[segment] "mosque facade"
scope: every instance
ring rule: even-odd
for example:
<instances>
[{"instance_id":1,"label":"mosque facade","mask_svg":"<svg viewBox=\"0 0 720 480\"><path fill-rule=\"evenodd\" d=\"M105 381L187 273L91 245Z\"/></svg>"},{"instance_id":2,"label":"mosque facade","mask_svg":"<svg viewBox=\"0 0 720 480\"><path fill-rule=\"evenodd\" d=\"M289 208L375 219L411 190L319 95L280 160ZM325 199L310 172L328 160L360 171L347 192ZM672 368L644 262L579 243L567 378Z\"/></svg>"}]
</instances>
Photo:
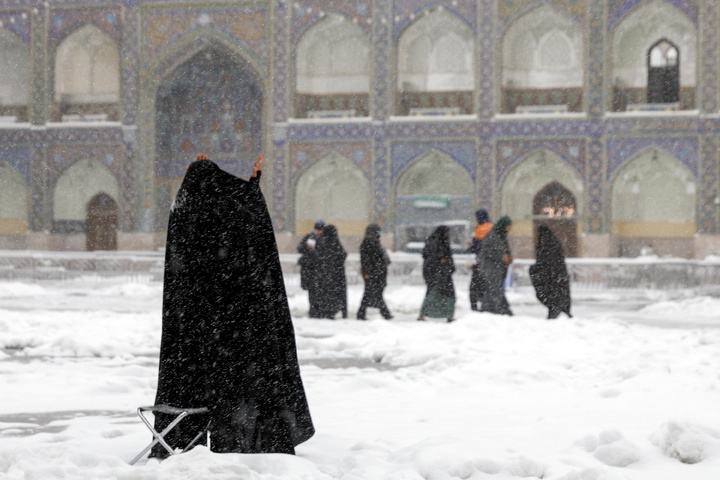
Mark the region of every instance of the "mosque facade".
<instances>
[{"instance_id":1,"label":"mosque facade","mask_svg":"<svg viewBox=\"0 0 720 480\"><path fill-rule=\"evenodd\" d=\"M201 152L233 174L248 178L257 155L264 156L262 183L281 251L290 251L318 218L336 225L349 250L354 250L368 223L379 223L390 247L407 250L438 224L451 224L454 244L469 241L476 208L488 209L493 219L506 214L513 218L512 247L517 257L532 257L535 227L547 223L561 239L570 257L632 257L644 253L700 259L720 251L720 114L720 5L714 0L233 0L200 1L108 0L0 0L0 249L76 250L153 249L164 246L168 214L187 165Z\"/></svg>"}]
</instances>

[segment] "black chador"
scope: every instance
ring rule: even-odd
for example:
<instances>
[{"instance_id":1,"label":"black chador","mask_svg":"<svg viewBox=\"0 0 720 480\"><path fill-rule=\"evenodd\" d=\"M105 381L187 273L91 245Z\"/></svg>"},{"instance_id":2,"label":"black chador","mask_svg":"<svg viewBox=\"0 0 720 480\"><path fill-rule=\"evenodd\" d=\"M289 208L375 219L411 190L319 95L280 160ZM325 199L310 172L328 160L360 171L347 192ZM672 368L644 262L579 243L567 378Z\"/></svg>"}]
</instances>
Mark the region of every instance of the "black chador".
<instances>
[{"instance_id":1,"label":"black chador","mask_svg":"<svg viewBox=\"0 0 720 480\"><path fill-rule=\"evenodd\" d=\"M392 316L383 298L383 292L386 286L388 265L390 261L386 252L380 241L381 229L378 224L371 224L366 227L365 236L360 246L360 257L361 271L365 285L364 292L357 315L357 320L365 320L367 308L379 308L382 316L386 319L391 319Z\"/></svg>"},{"instance_id":2,"label":"black chador","mask_svg":"<svg viewBox=\"0 0 720 480\"><path fill-rule=\"evenodd\" d=\"M549 309L548 319L556 318L563 312L570 316L571 299L570 294L569 278L561 243L546 225L540 225L538 229L538 239L536 247L536 264L530 267L529 272L531 280L536 290L536 294L541 303Z\"/></svg>"},{"instance_id":3,"label":"black chador","mask_svg":"<svg viewBox=\"0 0 720 480\"><path fill-rule=\"evenodd\" d=\"M259 184L259 175L246 181L224 172L207 159L190 164L169 219L164 278L162 335L156 403L180 407L209 407L209 414L188 416L166 438L171 446L184 447L205 425L209 425L211 449L216 452L261 453L294 453L294 447L312 437L314 430L300 374L292 324L271 220ZM167 414L156 414L155 427L160 432L172 419ZM150 455L162 457L167 454L158 445Z\"/></svg>"},{"instance_id":4,"label":"black chador","mask_svg":"<svg viewBox=\"0 0 720 480\"><path fill-rule=\"evenodd\" d=\"M314 313L318 318L333 319L337 312L341 312L343 318L347 318L347 283L344 264L347 254L339 239L337 228L333 225L326 225L313 251L308 253L311 257L316 269L316 273L313 278L313 285L310 290L311 306L316 305Z\"/></svg>"}]
</instances>

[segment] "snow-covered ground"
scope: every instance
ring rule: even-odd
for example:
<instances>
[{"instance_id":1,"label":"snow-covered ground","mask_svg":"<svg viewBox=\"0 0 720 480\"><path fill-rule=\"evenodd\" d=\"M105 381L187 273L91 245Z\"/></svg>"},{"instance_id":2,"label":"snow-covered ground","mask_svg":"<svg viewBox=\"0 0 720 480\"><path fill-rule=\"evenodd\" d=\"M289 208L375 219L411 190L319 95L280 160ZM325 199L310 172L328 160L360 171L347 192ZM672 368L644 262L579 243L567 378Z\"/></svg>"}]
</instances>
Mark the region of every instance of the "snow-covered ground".
<instances>
[{"instance_id":1,"label":"snow-covered ground","mask_svg":"<svg viewBox=\"0 0 720 480\"><path fill-rule=\"evenodd\" d=\"M720 299L649 292L575 292L574 318L545 321L545 311L526 288L508 294L517 316L501 317L469 311L466 285L458 285L458 321L450 325L439 319L421 323L415 320L424 293L421 286L390 286L385 294L395 319L386 322L372 309L369 321L308 319L306 293L291 285L289 290L302 372L317 435L297 448L297 456L214 454L203 447L161 462L141 460L135 467L127 464L151 439L135 414L137 406L153 404L160 333L161 284L120 284L71 281L60 283L0 283L0 478L33 480L268 479L420 480L540 478L558 480L716 480L720 478ZM363 287L349 287L350 312L357 310Z\"/></svg>"}]
</instances>

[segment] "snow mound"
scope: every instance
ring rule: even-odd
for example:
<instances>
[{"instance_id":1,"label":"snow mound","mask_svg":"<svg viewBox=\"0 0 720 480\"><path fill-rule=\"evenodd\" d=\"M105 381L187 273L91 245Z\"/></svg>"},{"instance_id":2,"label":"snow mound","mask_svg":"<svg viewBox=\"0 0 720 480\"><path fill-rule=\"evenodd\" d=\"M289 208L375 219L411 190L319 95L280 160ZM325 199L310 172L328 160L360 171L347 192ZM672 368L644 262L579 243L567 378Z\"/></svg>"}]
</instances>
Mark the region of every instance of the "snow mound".
<instances>
[{"instance_id":1,"label":"snow mound","mask_svg":"<svg viewBox=\"0 0 720 480\"><path fill-rule=\"evenodd\" d=\"M589 435L574 443L583 448L604 464L615 467L626 467L640 460L641 456L641 452L639 447L625 438L619 430L606 430L597 435Z\"/></svg>"},{"instance_id":2,"label":"snow mound","mask_svg":"<svg viewBox=\"0 0 720 480\"><path fill-rule=\"evenodd\" d=\"M0 282L0 298L32 297L36 296L41 298L46 294L46 290L42 286L35 284L30 284L18 282Z\"/></svg>"},{"instance_id":3,"label":"snow mound","mask_svg":"<svg viewBox=\"0 0 720 480\"><path fill-rule=\"evenodd\" d=\"M698 463L712 456L720 455L720 431L715 430L684 422L672 421L663 425L651 438L652 443L661 449L665 455L687 464L693 464Z\"/></svg>"},{"instance_id":4,"label":"snow mound","mask_svg":"<svg viewBox=\"0 0 720 480\"><path fill-rule=\"evenodd\" d=\"M694 297L676 301L669 301L659 302L646 306L639 312L665 316L682 317L687 315L717 318L720 310L720 299L708 297Z\"/></svg>"}]
</instances>

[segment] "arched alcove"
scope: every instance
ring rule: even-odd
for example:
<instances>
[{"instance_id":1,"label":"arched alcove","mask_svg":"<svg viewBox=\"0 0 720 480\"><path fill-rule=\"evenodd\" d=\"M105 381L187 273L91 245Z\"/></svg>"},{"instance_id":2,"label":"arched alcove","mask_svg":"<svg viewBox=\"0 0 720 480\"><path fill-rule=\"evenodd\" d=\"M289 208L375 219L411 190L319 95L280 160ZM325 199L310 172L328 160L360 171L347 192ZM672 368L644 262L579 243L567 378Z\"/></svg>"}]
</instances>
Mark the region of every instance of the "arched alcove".
<instances>
[{"instance_id":1,"label":"arched alcove","mask_svg":"<svg viewBox=\"0 0 720 480\"><path fill-rule=\"evenodd\" d=\"M468 25L458 17L442 8L426 11L404 30L398 39L397 50L396 115L423 115L470 114L474 112L473 93L475 87L474 34Z\"/></svg>"},{"instance_id":2,"label":"arched alcove","mask_svg":"<svg viewBox=\"0 0 720 480\"><path fill-rule=\"evenodd\" d=\"M117 120L120 95L120 55L118 46L111 38L95 26L88 24L81 27L65 38L55 51L54 88L54 96L55 108L52 113L53 120L83 119L90 115L104 116L111 120Z\"/></svg>"},{"instance_id":3,"label":"arched alcove","mask_svg":"<svg viewBox=\"0 0 720 480\"><path fill-rule=\"evenodd\" d=\"M62 173L55 183L53 191L53 232L58 233L82 233L86 232L87 206L93 197L100 193L108 195L117 203L121 197L119 185L116 178L108 168L97 160L85 158L75 162Z\"/></svg>"},{"instance_id":4,"label":"arched alcove","mask_svg":"<svg viewBox=\"0 0 720 480\"><path fill-rule=\"evenodd\" d=\"M358 25L341 15L329 14L316 22L300 37L295 53L295 80L294 117L299 118L319 118L361 116L369 116L369 97L371 70L371 46L367 35Z\"/></svg>"},{"instance_id":5,"label":"arched alcove","mask_svg":"<svg viewBox=\"0 0 720 480\"><path fill-rule=\"evenodd\" d=\"M29 206L29 189L25 178L20 171L6 161L0 159L0 199L0 234L21 234L26 232L28 228Z\"/></svg>"},{"instance_id":6,"label":"arched alcove","mask_svg":"<svg viewBox=\"0 0 720 480\"><path fill-rule=\"evenodd\" d=\"M513 221L513 234L519 236L530 237L534 236L533 222L537 215L546 216L543 212L536 214L534 210L537 194L550 185L555 183L560 185L570 193L576 200L575 215L579 229L582 220L584 192L584 184L578 172L559 156L547 150L542 149L531 153L517 163L505 174L500 187L500 214L509 215Z\"/></svg>"},{"instance_id":7,"label":"arched alcove","mask_svg":"<svg viewBox=\"0 0 720 480\"><path fill-rule=\"evenodd\" d=\"M611 184L611 210L613 235L619 237L684 237L693 236L696 232L696 183L692 174L678 161L665 151L652 149L640 154L626 164L615 174Z\"/></svg>"},{"instance_id":8,"label":"arched alcove","mask_svg":"<svg viewBox=\"0 0 720 480\"><path fill-rule=\"evenodd\" d=\"M204 153L223 170L238 176L247 177L251 176L253 164L262 150L262 130L263 94L252 67L220 46L212 46L201 50L191 55L163 78L156 93L155 131L156 137L155 149L156 203L155 230L166 230L170 206L185 173L185 167L200 152Z\"/></svg>"},{"instance_id":9,"label":"arched alcove","mask_svg":"<svg viewBox=\"0 0 720 480\"><path fill-rule=\"evenodd\" d=\"M443 224L451 227L451 241L462 246L470 238L472 225L474 198L474 181L467 171L459 164L446 154L433 150L418 157L401 171L395 183L394 213L395 229L395 248L401 250L414 242L422 242L435 226Z\"/></svg>"},{"instance_id":10,"label":"arched alcove","mask_svg":"<svg viewBox=\"0 0 720 480\"><path fill-rule=\"evenodd\" d=\"M28 116L27 106L29 101L30 83L30 56L27 46L16 36L5 29L0 29L0 64L7 68L0 68L0 116L13 117L20 121L28 121Z\"/></svg>"},{"instance_id":11,"label":"arched alcove","mask_svg":"<svg viewBox=\"0 0 720 480\"><path fill-rule=\"evenodd\" d=\"M366 175L354 164L344 157L336 153L332 153L311 164L297 180L295 190L295 233L302 234L311 231L315 220L322 219L328 224L336 225L341 236L362 236L371 218L372 189Z\"/></svg>"},{"instance_id":12,"label":"arched alcove","mask_svg":"<svg viewBox=\"0 0 720 480\"><path fill-rule=\"evenodd\" d=\"M613 90L611 107L613 111L620 111L651 108L644 106L650 102L647 92L649 71L648 70L649 61L648 57L653 46L663 39L673 44L682 60L679 66L679 88L677 109L696 109L697 47L697 30L694 23L687 16L667 2L656 0L644 3L626 15L613 30L611 36L612 54L611 74Z\"/></svg>"},{"instance_id":13,"label":"arched alcove","mask_svg":"<svg viewBox=\"0 0 720 480\"><path fill-rule=\"evenodd\" d=\"M584 59L584 38L582 28L569 13L546 4L542 4L521 16L507 28L502 41L502 86L501 113L517 113L534 108L545 108L549 111L583 111Z\"/></svg>"}]
</instances>

